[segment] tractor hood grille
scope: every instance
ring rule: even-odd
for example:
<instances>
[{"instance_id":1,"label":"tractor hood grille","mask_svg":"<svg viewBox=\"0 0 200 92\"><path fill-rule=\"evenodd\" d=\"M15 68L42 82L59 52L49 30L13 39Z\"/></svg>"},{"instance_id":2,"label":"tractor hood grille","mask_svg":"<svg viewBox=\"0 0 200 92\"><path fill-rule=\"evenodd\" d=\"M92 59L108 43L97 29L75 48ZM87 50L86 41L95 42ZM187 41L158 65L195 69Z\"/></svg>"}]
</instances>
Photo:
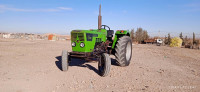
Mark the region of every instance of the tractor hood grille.
<instances>
[{"instance_id":1,"label":"tractor hood grille","mask_svg":"<svg viewBox=\"0 0 200 92\"><path fill-rule=\"evenodd\" d=\"M71 40L74 41L79 40L80 41L84 41L84 33L71 33Z\"/></svg>"}]
</instances>

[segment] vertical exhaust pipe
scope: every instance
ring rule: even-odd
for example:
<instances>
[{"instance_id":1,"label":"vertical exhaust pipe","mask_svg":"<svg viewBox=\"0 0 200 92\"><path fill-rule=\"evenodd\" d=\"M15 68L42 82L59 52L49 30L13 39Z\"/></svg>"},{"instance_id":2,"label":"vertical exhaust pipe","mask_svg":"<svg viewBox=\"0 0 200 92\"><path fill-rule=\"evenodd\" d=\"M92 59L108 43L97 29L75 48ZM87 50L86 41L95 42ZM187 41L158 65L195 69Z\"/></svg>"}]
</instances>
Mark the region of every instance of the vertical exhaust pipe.
<instances>
[{"instance_id":1,"label":"vertical exhaust pipe","mask_svg":"<svg viewBox=\"0 0 200 92\"><path fill-rule=\"evenodd\" d=\"M102 21L101 10L101 5L100 3L99 10L98 23L98 29L101 30Z\"/></svg>"}]
</instances>

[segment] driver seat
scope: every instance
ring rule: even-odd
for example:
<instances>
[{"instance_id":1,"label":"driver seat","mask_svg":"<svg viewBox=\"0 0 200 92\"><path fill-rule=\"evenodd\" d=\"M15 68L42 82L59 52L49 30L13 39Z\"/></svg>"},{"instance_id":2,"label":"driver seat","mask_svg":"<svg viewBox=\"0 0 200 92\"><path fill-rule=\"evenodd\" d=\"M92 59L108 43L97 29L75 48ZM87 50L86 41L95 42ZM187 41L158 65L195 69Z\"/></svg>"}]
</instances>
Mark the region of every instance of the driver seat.
<instances>
[{"instance_id":1,"label":"driver seat","mask_svg":"<svg viewBox=\"0 0 200 92\"><path fill-rule=\"evenodd\" d=\"M107 39L111 41L112 41L112 39L114 32L113 30L107 30Z\"/></svg>"},{"instance_id":2,"label":"driver seat","mask_svg":"<svg viewBox=\"0 0 200 92\"><path fill-rule=\"evenodd\" d=\"M107 37L113 37L114 31L112 30L107 30Z\"/></svg>"}]
</instances>

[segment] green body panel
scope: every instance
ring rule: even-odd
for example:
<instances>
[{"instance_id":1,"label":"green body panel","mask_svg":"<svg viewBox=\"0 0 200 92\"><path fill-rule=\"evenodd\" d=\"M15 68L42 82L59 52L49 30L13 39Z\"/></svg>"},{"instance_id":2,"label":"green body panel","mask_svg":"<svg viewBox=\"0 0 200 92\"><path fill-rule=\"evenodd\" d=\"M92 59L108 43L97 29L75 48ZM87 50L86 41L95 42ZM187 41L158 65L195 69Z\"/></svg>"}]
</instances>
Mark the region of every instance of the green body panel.
<instances>
[{"instance_id":1,"label":"green body panel","mask_svg":"<svg viewBox=\"0 0 200 92\"><path fill-rule=\"evenodd\" d=\"M93 52L95 45L96 42L104 42L106 41L107 31L104 29L100 29L102 30L95 29L97 30L75 30L71 31L71 43L74 42L76 43L76 45L74 48L72 45L72 51L79 52ZM80 47L80 43L84 43L85 45L84 47Z\"/></svg>"},{"instance_id":2,"label":"green body panel","mask_svg":"<svg viewBox=\"0 0 200 92\"><path fill-rule=\"evenodd\" d=\"M130 36L130 34L128 30L120 30L116 31L113 42L112 47L112 49L114 49L118 40L119 40L119 38L126 35L126 36ZM123 32L122 33L122 31L123 31Z\"/></svg>"}]
</instances>

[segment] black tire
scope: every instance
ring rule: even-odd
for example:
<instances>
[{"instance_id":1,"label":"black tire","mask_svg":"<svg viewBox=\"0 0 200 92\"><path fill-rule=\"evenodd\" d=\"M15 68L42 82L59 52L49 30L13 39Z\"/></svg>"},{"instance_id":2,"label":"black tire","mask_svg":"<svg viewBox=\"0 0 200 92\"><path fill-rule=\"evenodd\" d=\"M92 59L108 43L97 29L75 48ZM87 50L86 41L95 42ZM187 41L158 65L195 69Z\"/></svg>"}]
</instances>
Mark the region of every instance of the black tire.
<instances>
[{"instance_id":1,"label":"black tire","mask_svg":"<svg viewBox=\"0 0 200 92\"><path fill-rule=\"evenodd\" d=\"M68 61L68 52L64 50L62 52L62 61L61 59L62 67L62 71L67 71L68 69L69 64Z\"/></svg>"},{"instance_id":2,"label":"black tire","mask_svg":"<svg viewBox=\"0 0 200 92\"><path fill-rule=\"evenodd\" d=\"M130 62L132 55L132 41L130 37L128 36L124 36L120 38L119 39L117 42L115 50L115 52L116 50L115 55L118 65L124 67L124 66L128 66L130 63Z\"/></svg>"},{"instance_id":3,"label":"black tire","mask_svg":"<svg viewBox=\"0 0 200 92\"><path fill-rule=\"evenodd\" d=\"M103 77L107 76L109 73L110 72L111 60L108 54L107 53L103 53L101 56L100 60L98 64L99 75Z\"/></svg>"}]
</instances>

